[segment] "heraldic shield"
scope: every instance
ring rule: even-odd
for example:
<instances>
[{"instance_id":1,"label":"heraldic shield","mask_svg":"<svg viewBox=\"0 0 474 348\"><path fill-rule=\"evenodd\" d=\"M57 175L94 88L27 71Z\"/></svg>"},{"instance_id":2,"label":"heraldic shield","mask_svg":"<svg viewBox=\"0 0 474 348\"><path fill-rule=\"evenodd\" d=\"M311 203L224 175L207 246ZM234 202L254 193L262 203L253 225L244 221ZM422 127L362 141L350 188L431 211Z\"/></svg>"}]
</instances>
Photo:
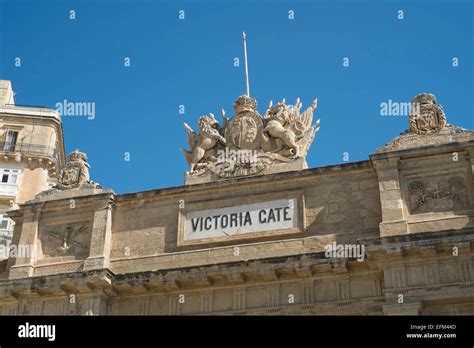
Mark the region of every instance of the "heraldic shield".
<instances>
[{"instance_id":1,"label":"heraldic shield","mask_svg":"<svg viewBox=\"0 0 474 348\"><path fill-rule=\"evenodd\" d=\"M260 116L250 111L247 111L240 113L233 117L225 131L225 136L228 146L234 148L244 150L253 150L259 147L262 135L263 123Z\"/></svg>"}]
</instances>

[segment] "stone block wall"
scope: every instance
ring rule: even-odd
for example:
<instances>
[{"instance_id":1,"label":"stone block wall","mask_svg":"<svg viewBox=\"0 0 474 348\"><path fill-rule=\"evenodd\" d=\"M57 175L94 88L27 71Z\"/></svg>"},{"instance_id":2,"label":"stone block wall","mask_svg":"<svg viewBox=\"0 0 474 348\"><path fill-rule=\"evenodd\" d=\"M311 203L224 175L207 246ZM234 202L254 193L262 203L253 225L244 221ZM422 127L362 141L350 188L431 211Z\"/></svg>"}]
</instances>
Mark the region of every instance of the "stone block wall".
<instances>
[{"instance_id":1,"label":"stone block wall","mask_svg":"<svg viewBox=\"0 0 474 348\"><path fill-rule=\"evenodd\" d=\"M3 314L47 313L66 314L333 314L467 314L474 304L473 223L473 157L474 141L373 154L368 161L283 173L119 195L107 190L70 190L55 196L36 198L10 214L16 221L14 241L35 245L33 255L26 258L12 258L0 276L0 308ZM269 231L261 236L253 235L186 245L179 245L180 219L186 212L291 198L296 198L301 213L296 231ZM351 258L327 258L324 248L331 243L365 245L365 259L361 262ZM401 294L404 303L397 302Z\"/></svg>"}]
</instances>

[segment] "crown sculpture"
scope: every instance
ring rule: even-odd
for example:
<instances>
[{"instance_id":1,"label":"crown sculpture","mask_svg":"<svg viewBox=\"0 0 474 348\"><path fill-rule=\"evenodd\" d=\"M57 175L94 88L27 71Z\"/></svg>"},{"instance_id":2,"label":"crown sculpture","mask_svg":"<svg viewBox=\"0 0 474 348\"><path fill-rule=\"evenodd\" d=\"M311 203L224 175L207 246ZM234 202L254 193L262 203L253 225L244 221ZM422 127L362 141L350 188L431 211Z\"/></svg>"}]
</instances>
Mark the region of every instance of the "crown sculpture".
<instances>
[{"instance_id":1,"label":"crown sculpture","mask_svg":"<svg viewBox=\"0 0 474 348\"><path fill-rule=\"evenodd\" d=\"M285 99L275 105L270 102L266 111L263 116L258 113L256 100L247 95L241 95L233 105L236 113L232 118L227 118L224 110L222 110L222 127L212 113L199 117L199 133L195 132L185 123L190 150L182 150L190 167L186 175L186 184L211 181L221 178L229 178L252 175L273 173L308 168L305 159L308 150L318 130L319 119L313 125L313 115L317 105L316 98L304 112L300 113L302 104L298 98L293 106L285 104Z\"/></svg>"}]
</instances>

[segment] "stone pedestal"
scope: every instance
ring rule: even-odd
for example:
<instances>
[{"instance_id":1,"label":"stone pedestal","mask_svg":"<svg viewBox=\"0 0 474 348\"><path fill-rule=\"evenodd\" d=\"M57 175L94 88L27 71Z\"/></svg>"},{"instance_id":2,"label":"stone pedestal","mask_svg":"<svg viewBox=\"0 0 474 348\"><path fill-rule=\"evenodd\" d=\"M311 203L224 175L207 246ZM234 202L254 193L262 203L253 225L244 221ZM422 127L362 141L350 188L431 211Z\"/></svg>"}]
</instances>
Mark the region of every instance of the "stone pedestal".
<instances>
[{"instance_id":1,"label":"stone pedestal","mask_svg":"<svg viewBox=\"0 0 474 348\"><path fill-rule=\"evenodd\" d=\"M96 187L86 187L82 188L61 191L53 189L40 194L32 200L20 205L20 209L10 212L10 216L16 221L13 243L22 248L27 248L30 253L24 256L9 259L10 270L8 278L12 279L63 272L68 272L75 269L94 270L105 269L109 267L109 262L111 239L111 204L114 198L114 194L111 190L107 190Z\"/></svg>"},{"instance_id":2,"label":"stone pedestal","mask_svg":"<svg viewBox=\"0 0 474 348\"><path fill-rule=\"evenodd\" d=\"M284 163L278 163L269 165L261 171L255 174L245 176L258 176L277 173L294 171L306 169L308 168L305 158L298 158L293 161ZM238 179L239 177L222 178L210 172L202 175L196 176L185 176L185 180L184 185L190 185L211 182L218 180L227 179Z\"/></svg>"}]
</instances>

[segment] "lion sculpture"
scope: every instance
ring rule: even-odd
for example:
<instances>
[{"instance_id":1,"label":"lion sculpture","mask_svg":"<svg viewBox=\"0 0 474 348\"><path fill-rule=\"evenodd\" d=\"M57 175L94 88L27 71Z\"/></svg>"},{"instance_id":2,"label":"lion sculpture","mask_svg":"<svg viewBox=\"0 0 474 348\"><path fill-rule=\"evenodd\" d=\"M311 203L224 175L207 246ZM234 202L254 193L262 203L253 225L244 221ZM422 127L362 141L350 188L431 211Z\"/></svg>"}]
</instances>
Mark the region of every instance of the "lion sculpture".
<instances>
[{"instance_id":1,"label":"lion sculpture","mask_svg":"<svg viewBox=\"0 0 474 348\"><path fill-rule=\"evenodd\" d=\"M200 161L207 156L206 151L213 149L218 142L225 144L226 142L225 138L220 133L219 124L215 119L213 113L208 116L201 116L199 119L199 134L195 133L190 126L186 123L183 124L187 131L188 143L191 151L181 149L190 167L190 174L198 170L200 166Z\"/></svg>"}]
</instances>

